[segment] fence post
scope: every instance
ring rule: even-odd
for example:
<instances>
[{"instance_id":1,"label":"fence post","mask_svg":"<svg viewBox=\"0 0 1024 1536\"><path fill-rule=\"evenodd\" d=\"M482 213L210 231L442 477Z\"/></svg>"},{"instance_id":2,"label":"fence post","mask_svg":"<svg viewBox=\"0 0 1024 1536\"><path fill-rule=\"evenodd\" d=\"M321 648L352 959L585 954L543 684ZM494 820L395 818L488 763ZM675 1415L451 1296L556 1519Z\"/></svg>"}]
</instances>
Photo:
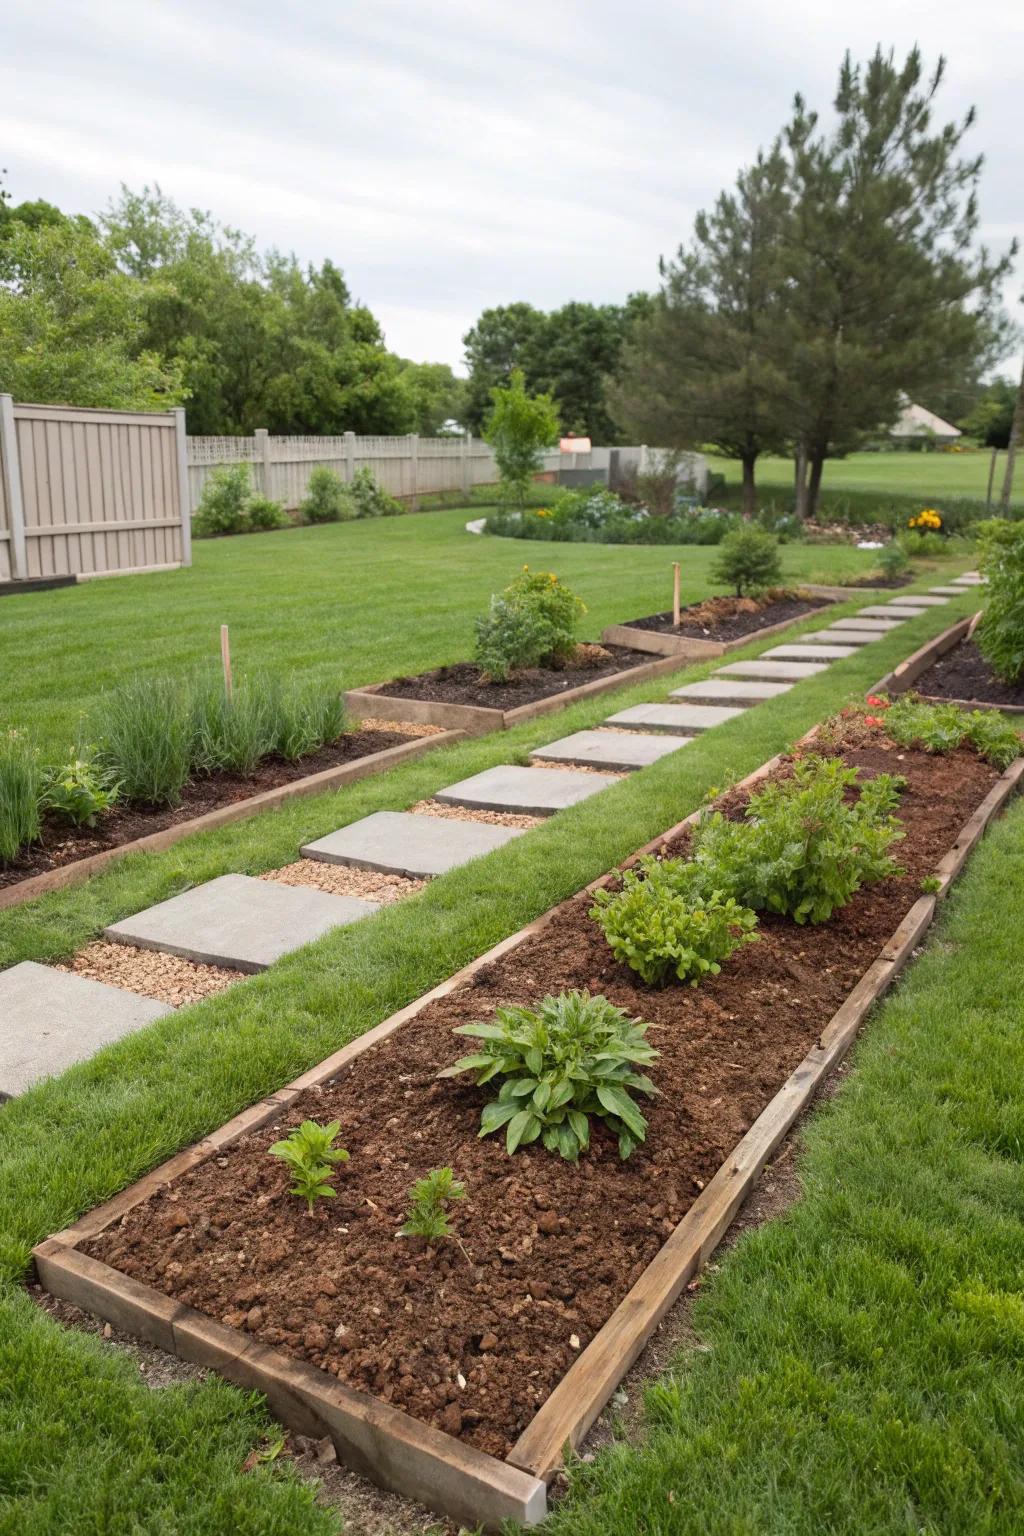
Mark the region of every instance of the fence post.
<instances>
[{"instance_id":1,"label":"fence post","mask_svg":"<svg viewBox=\"0 0 1024 1536\"><path fill-rule=\"evenodd\" d=\"M412 491L411 506L413 511L418 510L418 456L419 434L410 434L408 439L410 451Z\"/></svg>"},{"instance_id":2,"label":"fence post","mask_svg":"<svg viewBox=\"0 0 1024 1536\"><path fill-rule=\"evenodd\" d=\"M191 501L188 472L186 425L185 409L181 406L173 409L175 421L176 452L179 488L179 504L181 523L182 564L187 567L192 565L191 530Z\"/></svg>"},{"instance_id":3,"label":"fence post","mask_svg":"<svg viewBox=\"0 0 1024 1536\"><path fill-rule=\"evenodd\" d=\"M346 482L351 484L354 478L355 470L355 434L349 430L344 433L345 451L346 475Z\"/></svg>"},{"instance_id":4,"label":"fence post","mask_svg":"<svg viewBox=\"0 0 1024 1536\"><path fill-rule=\"evenodd\" d=\"M9 524L11 576L15 579L28 578L21 472L14 416L14 403L11 394L0 393L0 472L2 472Z\"/></svg>"},{"instance_id":5,"label":"fence post","mask_svg":"<svg viewBox=\"0 0 1024 1536\"><path fill-rule=\"evenodd\" d=\"M461 441L460 450L461 472L461 490L464 495L468 495L470 488L470 450L472 439L471 433L466 432Z\"/></svg>"},{"instance_id":6,"label":"fence post","mask_svg":"<svg viewBox=\"0 0 1024 1536\"><path fill-rule=\"evenodd\" d=\"M254 433L258 460L261 466L261 486L262 494L268 498L272 496L271 481L271 461L268 429L257 428Z\"/></svg>"}]
</instances>

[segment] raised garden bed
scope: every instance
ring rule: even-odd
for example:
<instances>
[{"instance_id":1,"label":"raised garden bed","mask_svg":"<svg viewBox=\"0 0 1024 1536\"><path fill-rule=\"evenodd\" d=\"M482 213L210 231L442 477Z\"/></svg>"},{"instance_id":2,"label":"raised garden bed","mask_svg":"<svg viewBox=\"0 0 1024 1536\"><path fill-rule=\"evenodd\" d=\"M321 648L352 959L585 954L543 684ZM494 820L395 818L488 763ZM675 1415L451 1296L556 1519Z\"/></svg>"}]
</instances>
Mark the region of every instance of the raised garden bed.
<instances>
[{"instance_id":1,"label":"raised garden bed","mask_svg":"<svg viewBox=\"0 0 1024 1536\"><path fill-rule=\"evenodd\" d=\"M827 611L820 601L806 595L788 595L766 599L714 597L681 609L681 623L675 626L671 610L611 626L602 631L602 640L607 643L634 645L645 651L682 658L715 657L749 643L779 633L801 618Z\"/></svg>"},{"instance_id":2,"label":"raised garden bed","mask_svg":"<svg viewBox=\"0 0 1024 1536\"><path fill-rule=\"evenodd\" d=\"M851 764L908 778L899 813L908 835L895 849L907 873L865 888L827 924L814 928L763 916L760 942L742 948L702 987L651 990L614 962L589 914L590 891L561 904L434 990L35 1250L39 1279L50 1292L266 1395L273 1412L302 1434L331 1435L342 1458L374 1479L470 1525L543 1518L546 1481L590 1425L647 1338L724 1233L768 1157L850 1044L862 1018L918 945L941 895L1024 772L1022 759L1001 775L965 748L945 758L901 748L853 726L841 754ZM528 1002L567 987L590 988L656 1025L658 1097L646 1105L648 1140L623 1164L603 1127L578 1168L532 1146L509 1160L500 1142L477 1140L482 1091L435 1075L465 1046L452 1025L486 1017L500 1000ZM267 1146L306 1116L339 1119L351 1157L338 1178L338 1197L308 1217ZM411 1180L444 1161L469 1185L454 1225L465 1250L420 1251L396 1235ZM736 815L755 781L789 770L775 758L719 802ZM685 851L692 816L643 851ZM919 895L925 875L937 877L937 894Z\"/></svg>"},{"instance_id":3,"label":"raised garden bed","mask_svg":"<svg viewBox=\"0 0 1024 1536\"><path fill-rule=\"evenodd\" d=\"M508 728L534 717L558 711L577 701L651 678L679 667L678 655L653 661L639 647L583 645L583 663L558 669L537 667L522 670L502 684L484 682L477 664L461 663L348 691L345 702L354 713L385 719L434 724L478 734Z\"/></svg>"},{"instance_id":4,"label":"raised garden bed","mask_svg":"<svg viewBox=\"0 0 1024 1536\"><path fill-rule=\"evenodd\" d=\"M460 732L445 732L416 737L380 729L358 729L292 763L279 758L264 760L250 777L218 774L187 783L178 807L143 809L118 805L102 815L96 827L76 829L55 818L45 819L42 841L26 850L17 861L0 869L0 909L27 901L47 892L83 880L127 853L159 851L192 834L269 809L292 797L315 793L380 772L459 738Z\"/></svg>"},{"instance_id":5,"label":"raised garden bed","mask_svg":"<svg viewBox=\"0 0 1024 1536\"><path fill-rule=\"evenodd\" d=\"M1024 714L1024 684L1008 685L996 677L969 634L973 619L967 618L959 621L927 643L879 682L877 691L898 694L913 690L930 702L953 703L965 709L992 709L1011 714Z\"/></svg>"}]
</instances>

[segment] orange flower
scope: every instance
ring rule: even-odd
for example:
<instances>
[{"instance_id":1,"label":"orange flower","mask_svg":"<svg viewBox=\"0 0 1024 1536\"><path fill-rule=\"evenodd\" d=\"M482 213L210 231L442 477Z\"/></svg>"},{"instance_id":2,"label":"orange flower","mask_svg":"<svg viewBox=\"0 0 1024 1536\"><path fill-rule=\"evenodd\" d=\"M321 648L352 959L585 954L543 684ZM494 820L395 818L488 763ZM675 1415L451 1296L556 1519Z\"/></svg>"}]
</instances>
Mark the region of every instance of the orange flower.
<instances>
[{"instance_id":1,"label":"orange flower","mask_svg":"<svg viewBox=\"0 0 1024 1536\"><path fill-rule=\"evenodd\" d=\"M865 718L865 724L872 726L881 726L885 723L880 717L872 715L867 715Z\"/></svg>"},{"instance_id":2,"label":"orange flower","mask_svg":"<svg viewBox=\"0 0 1024 1536\"><path fill-rule=\"evenodd\" d=\"M866 703L871 706L884 709L890 707L890 701L877 695L869 694L866 698Z\"/></svg>"}]
</instances>

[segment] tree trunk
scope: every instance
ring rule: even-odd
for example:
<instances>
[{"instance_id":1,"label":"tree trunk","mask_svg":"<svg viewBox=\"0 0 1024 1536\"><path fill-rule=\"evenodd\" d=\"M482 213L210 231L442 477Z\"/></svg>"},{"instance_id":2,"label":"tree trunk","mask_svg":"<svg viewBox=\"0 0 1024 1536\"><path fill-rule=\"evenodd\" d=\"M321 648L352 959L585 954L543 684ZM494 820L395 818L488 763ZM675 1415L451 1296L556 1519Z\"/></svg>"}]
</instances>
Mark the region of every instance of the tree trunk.
<instances>
[{"instance_id":1,"label":"tree trunk","mask_svg":"<svg viewBox=\"0 0 1024 1536\"><path fill-rule=\"evenodd\" d=\"M991 510L992 497L995 472L998 454L998 448L993 446L990 461L986 498L986 514Z\"/></svg>"},{"instance_id":2,"label":"tree trunk","mask_svg":"<svg viewBox=\"0 0 1024 1536\"><path fill-rule=\"evenodd\" d=\"M1007 458L1000 500L1000 511L1004 516L1008 514L1012 495L1016 455L1024 438L1024 370L1022 370L1021 382L1016 402L1010 436L1007 449Z\"/></svg>"},{"instance_id":3,"label":"tree trunk","mask_svg":"<svg viewBox=\"0 0 1024 1536\"><path fill-rule=\"evenodd\" d=\"M798 520L803 521L807 513L807 474L808 462L806 446L802 441L798 445L795 457L795 485L794 510Z\"/></svg>"},{"instance_id":4,"label":"tree trunk","mask_svg":"<svg viewBox=\"0 0 1024 1536\"><path fill-rule=\"evenodd\" d=\"M810 456L809 478L806 495L806 516L816 518L818 510L825 455L814 451Z\"/></svg>"},{"instance_id":5,"label":"tree trunk","mask_svg":"<svg viewBox=\"0 0 1024 1536\"><path fill-rule=\"evenodd\" d=\"M755 515L758 509L755 475L756 452L741 455L742 471L742 510L745 517L751 517Z\"/></svg>"}]
</instances>

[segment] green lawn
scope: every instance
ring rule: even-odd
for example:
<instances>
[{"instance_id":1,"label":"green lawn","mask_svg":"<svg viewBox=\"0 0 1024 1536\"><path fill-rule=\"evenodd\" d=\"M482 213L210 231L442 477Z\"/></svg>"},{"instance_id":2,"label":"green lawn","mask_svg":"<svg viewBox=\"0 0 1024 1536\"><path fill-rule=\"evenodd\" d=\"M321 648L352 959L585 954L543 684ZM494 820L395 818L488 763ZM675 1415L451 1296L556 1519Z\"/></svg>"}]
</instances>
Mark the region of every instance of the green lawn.
<instances>
[{"instance_id":1,"label":"green lawn","mask_svg":"<svg viewBox=\"0 0 1024 1536\"><path fill-rule=\"evenodd\" d=\"M332 679L345 688L468 658L473 646L473 618L525 563L556 570L589 604L584 633L593 638L609 623L665 608L671 602L671 562L682 561L684 603L708 594L714 549L577 545L542 546L465 534L464 522L483 508L316 527L265 535L196 542L191 570L91 582L74 588L0 598L0 725L31 727L47 751L66 751L102 690L137 670L175 670L218 658L220 624L229 623L235 670L293 670ZM872 569L872 554L854 549L787 545L782 554L787 579L831 579Z\"/></svg>"},{"instance_id":2,"label":"green lawn","mask_svg":"<svg viewBox=\"0 0 1024 1536\"><path fill-rule=\"evenodd\" d=\"M922 505L934 504L941 509L943 498L985 498L992 453L986 449L955 454L939 452L852 453L845 458L826 461L823 482L824 492L860 491L919 496ZM792 493L794 473L792 459L766 456L757 460L756 477L761 490ZM741 477L737 462L709 455L709 468L725 475L729 485L738 485ZM994 496L999 497L1006 454L999 453L994 484ZM1016 504L1024 500L1024 476L1018 476Z\"/></svg>"}]
</instances>

